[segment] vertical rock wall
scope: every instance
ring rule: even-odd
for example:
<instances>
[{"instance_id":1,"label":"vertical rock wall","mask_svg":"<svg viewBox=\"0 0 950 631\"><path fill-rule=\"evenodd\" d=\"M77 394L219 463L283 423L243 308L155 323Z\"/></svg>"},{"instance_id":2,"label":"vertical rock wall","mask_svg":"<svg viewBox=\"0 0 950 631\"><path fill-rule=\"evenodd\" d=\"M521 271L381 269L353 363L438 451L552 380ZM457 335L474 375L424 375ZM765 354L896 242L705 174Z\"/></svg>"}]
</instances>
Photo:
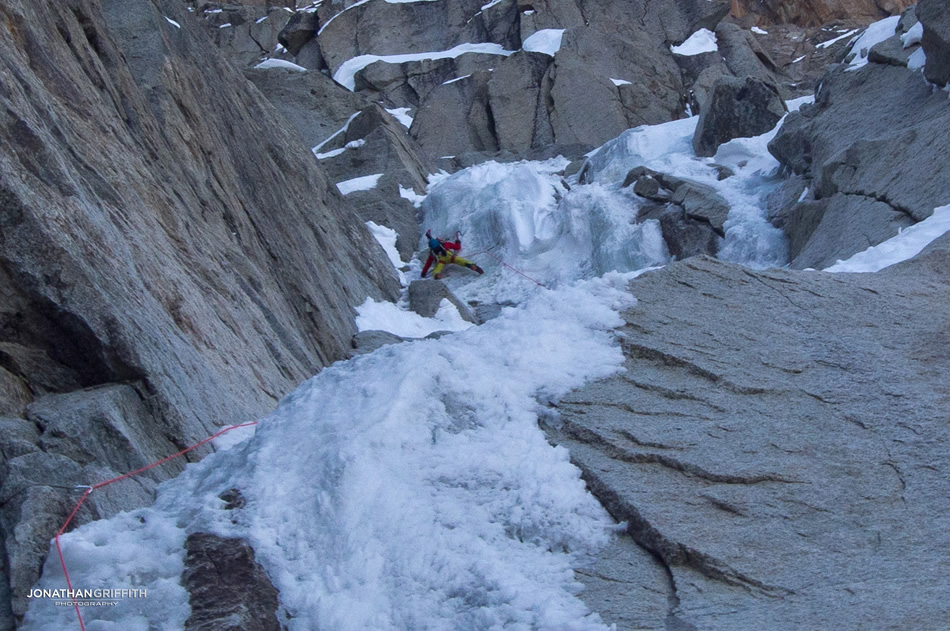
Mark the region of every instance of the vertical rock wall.
<instances>
[{"instance_id":1,"label":"vertical rock wall","mask_svg":"<svg viewBox=\"0 0 950 631\"><path fill-rule=\"evenodd\" d=\"M2 568L13 582L14 614L22 614L19 598L35 579L49 538L61 522L57 514L74 500L66 491L23 478L47 465L59 473L70 469L53 458L75 463L76 477L103 475L136 458L99 462L88 436L108 418L122 439L115 448L131 457L141 446L141 435L158 437L164 446L182 446L205 436L216 426L259 418L299 382L346 353L354 330L353 307L368 298L395 298L399 285L384 254L331 185L311 154L257 90L223 58L181 2L174 0L65 0L54 2L0 1L0 346L0 410L27 436L13 449L4 443L0 485L2 527L7 555ZM68 436L36 410L48 396L72 392L82 404L56 402L70 420ZM143 498L120 492L79 519L130 507ZM114 383L142 402L123 430ZM77 479L66 483L89 484L97 479Z\"/></svg>"}]
</instances>

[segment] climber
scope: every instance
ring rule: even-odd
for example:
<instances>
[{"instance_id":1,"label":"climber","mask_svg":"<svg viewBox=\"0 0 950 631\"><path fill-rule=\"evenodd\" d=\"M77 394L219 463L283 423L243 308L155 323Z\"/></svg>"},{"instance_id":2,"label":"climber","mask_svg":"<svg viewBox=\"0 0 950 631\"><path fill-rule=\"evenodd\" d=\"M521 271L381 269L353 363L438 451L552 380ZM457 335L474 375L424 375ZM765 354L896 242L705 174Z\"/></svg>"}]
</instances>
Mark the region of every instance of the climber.
<instances>
[{"instance_id":1,"label":"climber","mask_svg":"<svg viewBox=\"0 0 950 631\"><path fill-rule=\"evenodd\" d=\"M429 254L420 276L425 277L431 265L435 262L434 273L434 278L441 279L443 269L446 264L454 264L469 268L481 275L485 271L474 263L455 254L461 250L460 233L456 231L456 238L454 242L433 238L430 228L425 234L429 247Z\"/></svg>"}]
</instances>

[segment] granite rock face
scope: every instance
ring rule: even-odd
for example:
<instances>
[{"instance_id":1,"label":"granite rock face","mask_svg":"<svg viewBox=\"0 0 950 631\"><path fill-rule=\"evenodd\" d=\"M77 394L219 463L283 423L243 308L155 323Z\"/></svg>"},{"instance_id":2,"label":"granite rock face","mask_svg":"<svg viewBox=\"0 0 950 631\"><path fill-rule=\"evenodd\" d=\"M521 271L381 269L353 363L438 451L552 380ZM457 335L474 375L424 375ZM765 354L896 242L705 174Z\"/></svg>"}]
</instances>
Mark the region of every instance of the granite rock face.
<instances>
[{"instance_id":1,"label":"granite rock face","mask_svg":"<svg viewBox=\"0 0 950 631\"><path fill-rule=\"evenodd\" d=\"M871 63L855 72L833 71L825 77L815 103L789 115L768 148L790 173L801 176L811 191L806 198L791 201L777 216L777 221L802 244L794 249L808 254L791 262L794 267L810 267L845 258L891 237L902 227L926 219L936 207L950 203L950 172L935 165L945 165L950 157L945 139L950 117L950 103L941 93L932 91L918 73L895 65ZM801 239L807 233L814 243Z\"/></svg>"},{"instance_id":2,"label":"granite rock face","mask_svg":"<svg viewBox=\"0 0 950 631\"><path fill-rule=\"evenodd\" d=\"M950 607L941 594L947 591L944 552L950 541L945 505L950 486L941 464L947 460L946 421L950 395L944 383L950 361L941 350L947 344L944 308L950 298L950 237L944 237L915 259L872 275L839 275L792 271L753 271L700 256L639 277L629 285L640 304L627 312L621 342L626 358L625 373L585 387L562 400L547 421L551 438L568 449L595 494L640 546L653 553L653 560L630 554L613 560L627 565L628 581L656 580L652 591L638 589L618 604L621 590L612 590L610 603L587 596L595 611L641 611L643 619L622 628L663 629L942 628ZM668 596L668 607L658 612L654 592ZM653 561L660 560L667 572L656 579Z\"/></svg>"},{"instance_id":3,"label":"granite rock face","mask_svg":"<svg viewBox=\"0 0 950 631\"><path fill-rule=\"evenodd\" d=\"M404 196L404 190L420 195L425 192L428 174L436 171L419 146L408 134L406 127L385 110L361 94L348 91L320 72L299 72L276 69L245 70L246 75L298 131L306 144L311 147L331 182L337 183L358 177L383 174L373 190L354 192L346 198L358 218L394 229L398 233L397 248L404 260L409 260L418 242L419 234L416 208Z\"/></svg>"},{"instance_id":4,"label":"granite rock face","mask_svg":"<svg viewBox=\"0 0 950 631\"><path fill-rule=\"evenodd\" d=\"M399 286L388 260L299 139L273 108L220 53L183 3L172 0L79 0L53 3L0 2L0 15L8 35L0 39L0 121L5 140L0 149L0 362L5 414L34 422L43 431L34 451L4 453L4 493L12 493L17 479L49 472L3 508L2 529L14 585L14 611L19 616L28 573L38 571L49 542L76 500L65 487L101 481L110 472L139 462L125 451L107 449L107 438L141 453L136 458L162 457L209 435L216 426L257 419L303 379L349 353L355 307L368 297L393 299ZM75 523L149 501L151 484L132 483L107 494ZM54 418L39 414L43 395L65 395L89 388ZM368 242L359 261L335 255L353 241ZM84 423L104 433L97 444L86 442L77 433ZM104 406L136 413L117 412L106 424L97 421Z\"/></svg>"}]
</instances>

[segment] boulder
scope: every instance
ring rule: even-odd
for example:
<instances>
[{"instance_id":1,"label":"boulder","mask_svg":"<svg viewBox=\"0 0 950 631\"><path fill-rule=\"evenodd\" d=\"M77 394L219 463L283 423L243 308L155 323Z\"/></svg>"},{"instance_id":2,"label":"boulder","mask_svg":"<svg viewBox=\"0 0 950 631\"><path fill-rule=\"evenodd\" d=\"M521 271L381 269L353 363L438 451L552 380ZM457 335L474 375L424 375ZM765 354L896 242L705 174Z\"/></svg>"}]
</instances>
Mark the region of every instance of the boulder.
<instances>
[{"instance_id":1,"label":"boulder","mask_svg":"<svg viewBox=\"0 0 950 631\"><path fill-rule=\"evenodd\" d=\"M549 439L567 449L592 492L652 559L611 549L605 553L645 588L630 594L622 583L606 593L586 589L579 595L610 624L610 612L639 612L642 618L633 628L735 630L938 628L949 615L947 575L937 570L950 539L944 507L950 483L938 465L950 456L944 436L950 394L944 386L950 360L936 345L947 339L945 312L950 295L950 235L913 260L875 274L828 274L775 270L758 272L705 257L692 258L640 276L629 285L639 304L622 315L628 323L620 343L626 357L624 373L586 386L559 401L547 426ZM656 560L664 567L651 588L644 585ZM581 571L578 580L596 586L598 578ZM658 612L656 594L668 599Z\"/></svg>"},{"instance_id":2,"label":"boulder","mask_svg":"<svg viewBox=\"0 0 950 631\"><path fill-rule=\"evenodd\" d=\"M464 320L477 324L479 323L467 305L457 298L443 282L433 279L422 279L410 283L409 290L409 306L412 311L424 317L433 317L438 310L443 299L449 300L458 310Z\"/></svg>"},{"instance_id":3,"label":"boulder","mask_svg":"<svg viewBox=\"0 0 950 631\"><path fill-rule=\"evenodd\" d=\"M190 534L186 540L185 569L182 576L182 584L188 592L191 614L185 624L185 631L280 631L283 627L278 619L279 593L255 558L254 550L245 540L198 532Z\"/></svg>"},{"instance_id":4,"label":"boulder","mask_svg":"<svg viewBox=\"0 0 950 631\"><path fill-rule=\"evenodd\" d=\"M681 207L688 218L707 223L720 236L724 236L724 224L728 216L730 208L728 203L710 186L687 180L675 188L671 201L672 203Z\"/></svg>"},{"instance_id":5,"label":"boulder","mask_svg":"<svg viewBox=\"0 0 950 631\"><path fill-rule=\"evenodd\" d=\"M715 255L724 232L723 224L728 216L729 204L710 187L687 179L674 177L643 167L636 167L628 173L623 183L624 188L633 183L633 193L651 202L641 206L638 211L637 222L652 219L659 221L663 238L671 255L678 260L701 254Z\"/></svg>"},{"instance_id":6,"label":"boulder","mask_svg":"<svg viewBox=\"0 0 950 631\"><path fill-rule=\"evenodd\" d=\"M664 241L671 256L676 260L681 260L692 256L703 255L716 256L722 236L707 222L699 221L689 216L683 208L674 204L668 204L658 217Z\"/></svg>"},{"instance_id":7,"label":"boulder","mask_svg":"<svg viewBox=\"0 0 950 631\"><path fill-rule=\"evenodd\" d=\"M27 407L27 419L0 419L0 451L3 473L0 477L0 524L8 535L4 537L5 553L11 560L9 584L15 614L22 617L26 607L26 595L38 578L52 539L79 496L74 490L77 485L91 485L137 469L177 452L181 449L154 429L159 425L137 391L129 385L113 385L66 393L41 396ZM107 517L151 501L157 483L181 472L187 460L181 459L153 468L127 483L104 487L89 498L71 525L75 527L91 519Z\"/></svg>"},{"instance_id":8,"label":"boulder","mask_svg":"<svg viewBox=\"0 0 950 631\"><path fill-rule=\"evenodd\" d=\"M292 56L297 56L305 44L309 43L315 36L319 27L318 18L316 12L305 12L299 11L294 13L278 35L278 41Z\"/></svg>"},{"instance_id":9,"label":"boulder","mask_svg":"<svg viewBox=\"0 0 950 631\"><path fill-rule=\"evenodd\" d=\"M889 205L873 198L838 193L830 197L797 205L786 222L786 232L789 236L790 244L789 257L793 268L800 269L809 268L822 269L897 235L901 230L914 224L914 220L904 213L895 210Z\"/></svg>"},{"instance_id":10,"label":"boulder","mask_svg":"<svg viewBox=\"0 0 950 631\"><path fill-rule=\"evenodd\" d=\"M946 2L939 0L919 0L916 9L916 17L923 25L923 35L921 43L926 55L926 62L924 73L927 80L942 86L947 85L950 80L950 15Z\"/></svg>"},{"instance_id":11,"label":"boulder","mask_svg":"<svg viewBox=\"0 0 950 631\"><path fill-rule=\"evenodd\" d=\"M720 145L734 138L761 135L774 127L788 111L775 86L751 77L742 79L723 76L715 82L708 106L701 113L693 139L693 148L698 156L713 156Z\"/></svg>"},{"instance_id":12,"label":"boulder","mask_svg":"<svg viewBox=\"0 0 950 631\"><path fill-rule=\"evenodd\" d=\"M6 417L0 417L0 462L4 462L18 456L40 450L38 446L40 436L40 432L34 423L22 418Z\"/></svg>"},{"instance_id":13,"label":"boulder","mask_svg":"<svg viewBox=\"0 0 950 631\"><path fill-rule=\"evenodd\" d=\"M891 65L906 67L908 63L910 56L917 50L917 46L912 46L905 49L900 35L895 35L871 47L868 53L868 61L872 63Z\"/></svg>"},{"instance_id":14,"label":"boulder","mask_svg":"<svg viewBox=\"0 0 950 631\"><path fill-rule=\"evenodd\" d=\"M320 50L319 43L315 38L305 43L299 50L294 60L294 63L309 70L318 71L322 71L327 69L327 65Z\"/></svg>"},{"instance_id":15,"label":"boulder","mask_svg":"<svg viewBox=\"0 0 950 631\"><path fill-rule=\"evenodd\" d=\"M354 354L365 354L376 350L386 345L395 344L403 342L406 338L401 337L387 331L375 330L361 331L354 336L352 344L354 349Z\"/></svg>"},{"instance_id":16,"label":"boulder","mask_svg":"<svg viewBox=\"0 0 950 631\"><path fill-rule=\"evenodd\" d=\"M778 86L782 84L783 73L751 32L743 29L734 24L724 22L717 26L715 32L718 48L726 65L735 77L752 77L766 83ZM779 91L782 98L789 98L790 94L785 94L783 89Z\"/></svg>"}]
</instances>

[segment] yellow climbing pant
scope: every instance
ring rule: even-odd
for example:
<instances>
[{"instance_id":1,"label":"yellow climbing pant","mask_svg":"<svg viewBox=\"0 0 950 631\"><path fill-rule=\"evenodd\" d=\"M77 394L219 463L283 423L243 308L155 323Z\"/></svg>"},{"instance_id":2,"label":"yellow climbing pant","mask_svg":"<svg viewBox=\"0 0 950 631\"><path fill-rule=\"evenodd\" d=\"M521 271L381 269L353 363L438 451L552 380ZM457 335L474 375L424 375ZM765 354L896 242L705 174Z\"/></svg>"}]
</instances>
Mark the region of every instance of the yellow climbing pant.
<instances>
[{"instance_id":1,"label":"yellow climbing pant","mask_svg":"<svg viewBox=\"0 0 950 631\"><path fill-rule=\"evenodd\" d=\"M436 265L433 269L433 274L437 279L441 274L443 269L446 264L454 264L471 268L474 264L468 260L450 253L448 253L438 256Z\"/></svg>"}]
</instances>

